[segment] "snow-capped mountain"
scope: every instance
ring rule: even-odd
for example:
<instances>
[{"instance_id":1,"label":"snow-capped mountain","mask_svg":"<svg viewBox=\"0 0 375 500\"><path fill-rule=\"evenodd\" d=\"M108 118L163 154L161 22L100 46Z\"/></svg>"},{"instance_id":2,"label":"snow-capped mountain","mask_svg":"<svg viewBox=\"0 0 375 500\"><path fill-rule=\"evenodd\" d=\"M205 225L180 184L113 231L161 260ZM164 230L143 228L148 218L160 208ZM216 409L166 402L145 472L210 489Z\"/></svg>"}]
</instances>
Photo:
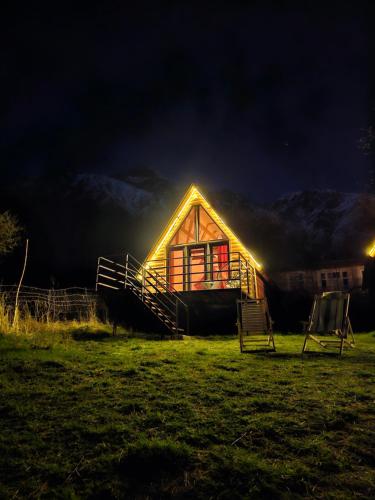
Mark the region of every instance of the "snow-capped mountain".
<instances>
[{"instance_id":1,"label":"snow-capped mountain","mask_svg":"<svg viewBox=\"0 0 375 500\"><path fill-rule=\"evenodd\" d=\"M88 172L56 178L43 178L25 181L15 186L0 186L2 204L19 218L31 240L33 253L32 262L35 275L31 281L40 279L40 269L45 270L45 276L56 274L62 282L68 283L85 270L90 278L97 256L129 251L141 259L145 256L180 200L186 186L177 186L146 169L123 174L103 174ZM228 224L268 270L309 265L325 259L363 258L364 250L375 237L375 195L357 193L343 193L332 191L307 191L288 194L268 206L255 206L247 197L227 190L207 193L208 199Z\"/></svg>"},{"instance_id":2,"label":"snow-capped mountain","mask_svg":"<svg viewBox=\"0 0 375 500\"><path fill-rule=\"evenodd\" d=\"M271 206L271 210L277 213L284 221L289 231L303 231L311 244L322 249L322 254L344 257L362 255L364 247L375 237L375 196L367 193L344 193L330 190L320 191L316 190L292 193L282 197Z\"/></svg>"},{"instance_id":3,"label":"snow-capped mountain","mask_svg":"<svg viewBox=\"0 0 375 500\"><path fill-rule=\"evenodd\" d=\"M360 198L367 195L355 193L344 193L330 190L320 191L316 190L291 193L282 197L270 207L291 223L297 223L303 226L308 231L313 231L326 224L335 223L335 231L340 231L343 219L356 209ZM336 225L337 221L340 225Z\"/></svg>"},{"instance_id":4,"label":"snow-capped mountain","mask_svg":"<svg viewBox=\"0 0 375 500\"><path fill-rule=\"evenodd\" d=\"M285 260L293 262L293 259L307 261L331 258L343 258L363 255L363 249L375 236L375 196L362 193L344 193L331 190L304 191L287 194L270 205L262 207L253 205L247 198L227 190L209 193L209 199L222 215L231 222L243 240L277 266L283 250ZM125 212L135 219L142 217L147 219L156 213L170 214L179 200L175 195L177 189L169 183L169 189L163 189L167 182L152 172L147 171L130 175L116 176L88 173L78 175L71 181L77 195L83 199L89 199L100 207L106 205Z\"/></svg>"},{"instance_id":5,"label":"snow-capped mountain","mask_svg":"<svg viewBox=\"0 0 375 500\"><path fill-rule=\"evenodd\" d=\"M76 192L80 192L80 196L86 196L96 201L99 205L108 204L113 204L121 208L131 215L143 214L158 203L155 196L150 192L122 180L116 179L107 175L88 173L82 173L74 177L72 181L72 187Z\"/></svg>"}]
</instances>

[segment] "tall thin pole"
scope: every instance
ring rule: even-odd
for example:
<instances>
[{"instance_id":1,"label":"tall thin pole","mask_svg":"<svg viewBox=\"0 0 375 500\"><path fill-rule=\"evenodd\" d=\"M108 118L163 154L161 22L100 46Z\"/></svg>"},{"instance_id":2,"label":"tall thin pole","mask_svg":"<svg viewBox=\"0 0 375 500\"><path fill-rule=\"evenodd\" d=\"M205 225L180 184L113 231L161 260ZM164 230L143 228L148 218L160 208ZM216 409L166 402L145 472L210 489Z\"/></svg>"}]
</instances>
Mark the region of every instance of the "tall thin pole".
<instances>
[{"instance_id":1,"label":"tall thin pole","mask_svg":"<svg viewBox=\"0 0 375 500\"><path fill-rule=\"evenodd\" d=\"M124 284L124 288L128 287L127 286L128 276L129 258L129 254L127 252L126 256L125 267L125 273Z\"/></svg>"},{"instance_id":2,"label":"tall thin pole","mask_svg":"<svg viewBox=\"0 0 375 500\"><path fill-rule=\"evenodd\" d=\"M13 327L16 325L18 317L18 308L19 294L24 276L26 268L28 256L29 240L30 239L26 239L25 254L23 268L20 279L17 289L15 303L14 315L13 322Z\"/></svg>"}]
</instances>

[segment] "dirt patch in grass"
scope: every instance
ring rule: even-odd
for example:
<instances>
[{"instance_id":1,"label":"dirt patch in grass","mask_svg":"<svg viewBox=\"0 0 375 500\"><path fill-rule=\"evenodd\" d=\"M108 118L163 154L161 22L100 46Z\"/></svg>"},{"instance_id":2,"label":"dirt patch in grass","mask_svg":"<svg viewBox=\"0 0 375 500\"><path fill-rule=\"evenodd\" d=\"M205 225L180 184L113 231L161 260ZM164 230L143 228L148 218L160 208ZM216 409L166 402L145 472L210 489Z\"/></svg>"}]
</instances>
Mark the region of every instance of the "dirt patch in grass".
<instances>
[{"instance_id":1,"label":"dirt patch in grass","mask_svg":"<svg viewBox=\"0 0 375 500\"><path fill-rule=\"evenodd\" d=\"M78 330L74 332L73 331L72 336L75 341L102 341L109 338L111 336L108 332L102 331L104 332L93 332L89 330Z\"/></svg>"},{"instance_id":2,"label":"dirt patch in grass","mask_svg":"<svg viewBox=\"0 0 375 500\"><path fill-rule=\"evenodd\" d=\"M189 446L183 444L179 444L170 440L165 440L152 439L139 442L129 447L118 463L118 470L120 475L127 478L129 482L136 483L146 481L156 481L161 482L165 479L177 476L192 466L192 451Z\"/></svg>"}]
</instances>

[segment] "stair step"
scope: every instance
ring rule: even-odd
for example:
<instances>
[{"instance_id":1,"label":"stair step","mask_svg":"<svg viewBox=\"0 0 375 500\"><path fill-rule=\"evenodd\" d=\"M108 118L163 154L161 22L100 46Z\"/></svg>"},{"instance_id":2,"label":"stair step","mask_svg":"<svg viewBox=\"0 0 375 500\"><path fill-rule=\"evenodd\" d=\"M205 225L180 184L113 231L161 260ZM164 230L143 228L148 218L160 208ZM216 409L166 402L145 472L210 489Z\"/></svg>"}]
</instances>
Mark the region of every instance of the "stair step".
<instances>
[{"instance_id":1,"label":"stair step","mask_svg":"<svg viewBox=\"0 0 375 500\"><path fill-rule=\"evenodd\" d=\"M154 296L153 287L149 285L140 283L137 278L139 270L129 265L126 269L128 278L127 278L125 286L140 300L144 303L147 308L172 332L184 332L184 328L177 327L176 322L173 317L173 313L168 310L168 307L158 301ZM166 291L164 279L162 277L162 287L159 281L160 281L157 275L153 275L152 270L148 269L146 277L152 282L159 291L165 291L167 295L176 297L175 293Z\"/></svg>"}]
</instances>

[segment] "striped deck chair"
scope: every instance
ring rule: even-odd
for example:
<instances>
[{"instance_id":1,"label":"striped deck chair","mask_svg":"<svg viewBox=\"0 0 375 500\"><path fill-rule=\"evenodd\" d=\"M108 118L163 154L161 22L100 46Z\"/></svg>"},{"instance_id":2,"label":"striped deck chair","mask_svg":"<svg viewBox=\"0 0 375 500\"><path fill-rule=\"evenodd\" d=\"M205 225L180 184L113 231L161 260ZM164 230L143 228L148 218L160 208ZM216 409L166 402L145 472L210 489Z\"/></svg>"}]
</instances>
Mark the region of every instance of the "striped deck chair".
<instances>
[{"instance_id":1,"label":"striped deck chair","mask_svg":"<svg viewBox=\"0 0 375 500\"><path fill-rule=\"evenodd\" d=\"M332 348L339 349L339 355L341 355L344 347L354 347L354 340L352 328L348 314L350 298L350 293L338 291L336 292L325 292L320 295L315 296L309 319L306 323L305 334L305 338L302 350L302 354L307 352L307 344L310 339L317 343L324 348Z\"/></svg>"},{"instance_id":2,"label":"striped deck chair","mask_svg":"<svg viewBox=\"0 0 375 500\"><path fill-rule=\"evenodd\" d=\"M269 312L266 298L262 299L253 299L237 300L237 323L240 346L240 352L276 351L275 346L272 328L272 321Z\"/></svg>"}]
</instances>

